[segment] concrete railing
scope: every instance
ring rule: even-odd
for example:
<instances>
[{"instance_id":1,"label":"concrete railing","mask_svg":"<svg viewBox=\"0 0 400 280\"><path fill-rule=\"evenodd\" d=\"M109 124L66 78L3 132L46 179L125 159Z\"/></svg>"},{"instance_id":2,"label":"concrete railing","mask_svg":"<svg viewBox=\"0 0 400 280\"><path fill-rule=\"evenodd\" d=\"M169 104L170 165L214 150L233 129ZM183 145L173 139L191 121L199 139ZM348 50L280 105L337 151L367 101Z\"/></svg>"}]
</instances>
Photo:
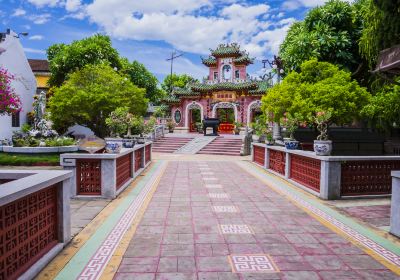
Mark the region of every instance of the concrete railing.
<instances>
[{"instance_id":1,"label":"concrete railing","mask_svg":"<svg viewBox=\"0 0 400 280\"><path fill-rule=\"evenodd\" d=\"M2 279L33 279L63 248L70 240L70 200L69 195L72 173L67 171L27 170L0 170L0 253L0 274Z\"/></svg>"},{"instance_id":2,"label":"concrete railing","mask_svg":"<svg viewBox=\"0 0 400 280\"><path fill-rule=\"evenodd\" d=\"M398 237L400 237L400 171L392 171L391 176L392 174L392 191L391 206L390 227L390 232Z\"/></svg>"},{"instance_id":3,"label":"concrete railing","mask_svg":"<svg viewBox=\"0 0 400 280\"><path fill-rule=\"evenodd\" d=\"M84 198L91 197L100 197L109 199L113 199L129 185L133 179L140 175L146 167L150 164L151 160L152 142L148 142L145 144L137 144L131 149L122 149L120 153L116 154L105 154L68 153L60 155L60 164L67 170L71 170L73 175L70 197Z\"/></svg>"},{"instance_id":4,"label":"concrete railing","mask_svg":"<svg viewBox=\"0 0 400 280\"><path fill-rule=\"evenodd\" d=\"M267 146L264 144L254 143L252 151L252 160L269 171L314 194L324 199L337 199L345 197L362 196L391 195L391 177L390 172L393 170L400 170L400 156L316 156L314 152L298 150L288 150L283 147L271 146Z\"/></svg>"}]
</instances>

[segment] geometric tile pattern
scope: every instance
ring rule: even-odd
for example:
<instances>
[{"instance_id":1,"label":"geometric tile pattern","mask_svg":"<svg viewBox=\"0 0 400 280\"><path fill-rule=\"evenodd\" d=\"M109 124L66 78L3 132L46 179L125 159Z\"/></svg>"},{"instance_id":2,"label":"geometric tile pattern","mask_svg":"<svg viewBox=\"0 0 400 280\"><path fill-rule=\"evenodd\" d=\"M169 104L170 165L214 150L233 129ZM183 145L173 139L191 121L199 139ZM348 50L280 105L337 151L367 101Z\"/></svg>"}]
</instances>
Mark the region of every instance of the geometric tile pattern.
<instances>
[{"instance_id":1,"label":"geometric tile pattern","mask_svg":"<svg viewBox=\"0 0 400 280\"><path fill-rule=\"evenodd\" d=\"M102 273L117 247L121 241L122 238L131 225L151 190L156 187L153 183L154 183L160 173L162 172L163 168L161 167L154 173L152 178L147 183L135 199L131 202L129 207L111 231L106 238L91 257L86 265L77 278L80 280L96 280L100 278ZM163 162L162 166L166 164Z\"/></svg>"},{"instance_id":2,"label":"geometric tile pattern","mask_svg":"<svg viewBox=\"0 0 400 280\"><path fill-rule=\"evenodd\" d=\"M228 199L229 197L230 196L226 193L208 193L208 196L211 198L224 199Z\"/></svg>"},{"instance_id":3,"label":"geometric tile pattern","mask_svg":"<svg viewBox=\"0 0 400 280\"><path fill-rule=\"evenodd\" d=\"M238 212L238 209L234 206L213 206L213 208L214 212L221 213L231 213Z\"/></svg>"},{"instance_id":4,"label":"geometric tile pattern","mask_svg":"<svg viewBox=\"0 0 400 280\"><path fill-rule=\"evenodd\" d=\"M220 184L206 184L205 187L208 188L222 188L222 185Z\"/></svg>"},{"instance_id":5,"label":"geometric tile pattern","mask_svg":"<svg viewBox=\"0 0 400 280\"><path fill-rule=\"evenodd\" d=\"M242 224L222 224L220 225L219 226L220 232L223 234L253 234L252 230L251 229L248 225Z\"/></svg>"},{"instance_id":6,"label":"geometric tile pattern","mask_svg":"<svg viewBox=\"0 0 400 280\"><path fill-rule=\"evenodd\" d=\"M285 195L313 213L336 227L344 233L359 242L359 243L373 251L380 256L393 264L400 267L400 256L388 250L371 239L361 234L332 216L319 209L303 199L297 195L283 188L278 187L280 192L284 193Z\"/></svg>"},{"instance_id":7,"label":"geometric tile pattern","mask_svg":"<svg viewBox=\"0 0 400 280\"><path fill-rule=\"evenodd\" d=\"M231 255L229 256L232 267L232 271L235 273L260 273L277 272L279 271L274 265L272 261L268 255Z\"/></svg>"}]
</instances>

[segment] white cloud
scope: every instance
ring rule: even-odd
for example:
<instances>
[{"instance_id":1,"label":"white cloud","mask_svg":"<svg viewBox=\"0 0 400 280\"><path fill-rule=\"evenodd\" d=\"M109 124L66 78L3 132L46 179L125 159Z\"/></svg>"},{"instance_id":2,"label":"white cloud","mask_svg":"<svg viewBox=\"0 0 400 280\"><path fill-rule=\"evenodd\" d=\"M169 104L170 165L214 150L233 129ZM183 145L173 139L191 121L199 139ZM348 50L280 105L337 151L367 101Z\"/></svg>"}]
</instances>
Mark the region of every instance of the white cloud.
<instances>
[{"instance_id":1,"label":"white cloud","mask_svg":"<svg viewBox=\"0 0 400 280\"><path fill-rule=\"evenodd\" d=\"M29 39L30 40L42 40L44 37L41 35L32 35L34 36L30 36Z\"/></svg>"},{"instance_id":2,"label":"white cloud","mask_svg":"<svg viewBox=\"0 0 400 280\"><path fill-rule=\"evenodd\" d=\"M47 6L52 7L54 7L58 5L61 1L59 0L26 0L30 3L34 5L39 8Z\"/></svg>"},{"instance_id":3,"label":"white cloud","mask_svg":"<svg viewBox=\"0 0 400 280\"><path fill-rule=\"evenodd\" d=\"M73 12L78 11L81 7L82 5L81 0L66 0L65 5L65 9L69 12Z\"/></svg>"},{"instance_id":4,"label":"white cloud","mask_svg":"<svg viewBox=\"0 0 400 280\"><path fill-rule=\"evenodd\" d=\"M26 14L26 11L24 9L18 8L16 9L15 9L13 14L12 15L13 17L17 17L22 16Z\"/></svg>"},{"instance_id":5,"label":"white cloud","mask_svg":"<svg viewBox=\"0 0 400 280\"><path fill-rule=\"evenodd\" d=\"M44 24L50 20L51 16L49 13L44 13L46 14L35 15L31 15L27 18L30 20L35 24L39 25Z\"/></svg>"},{"instance_id":6,"label":"white cloud","mask_svg":"<svg viewBox=\"0 0 400 280\"><path fill-rule=\"evenodd\" d=\"M47 53L43 50L30 48L24 48L24 51L28 53L41 54L45 54Z\"/></svg>"},{"instance_id":7,"label":"white cloud","mask_svg":"<svg viewBox=\"0 0 400 280\"><path fill-rule=\"evenodd\" d=\"M310 8L323 5L329 0L287 0L282 4L282 8L284 9L291 10L295 10L302 7ZM351 3L355 1L353 0L342 0Z\"/></svg>"},{"instance_id":8,"label":"white cloud","mask_svg":"<svg viewBox=\"0 0 400 280\"><path fill-rule=\"evenodd\" d=\"M212 3L208 0L154 0L150 3L143 1L107 0L95 0L87 6L87 13L91 21L97 24L108 34L115 38L141 40L162 40L180 50L189 52L207 54L210 47L214 48L220 43L229 41L239 43L252 49L252 55L260 55L265 51L253 41L252 37L263 31L267 31L271 23L260 20L268 14L270 7L264 4L251 5L237 4L218 4ZM204 16L203 11L211 8L218 9L211 15Z\"/></svg>"}]
</instances>

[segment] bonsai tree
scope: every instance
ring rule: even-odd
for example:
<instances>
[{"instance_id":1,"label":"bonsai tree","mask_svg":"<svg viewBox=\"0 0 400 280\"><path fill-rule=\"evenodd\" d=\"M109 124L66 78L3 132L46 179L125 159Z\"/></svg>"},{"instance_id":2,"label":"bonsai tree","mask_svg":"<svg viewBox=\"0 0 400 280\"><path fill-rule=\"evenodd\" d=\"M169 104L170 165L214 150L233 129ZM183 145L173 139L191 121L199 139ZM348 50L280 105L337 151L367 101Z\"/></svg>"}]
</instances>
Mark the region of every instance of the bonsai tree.
<instances>
[{"instance_id":1,"label":"bonsai tree","mask_svg":"<svg viewBox=\"0 0 400 280\"><path fill-rule=\"evenodd\" d=\"M240 129L243 127L243 123L239 122L234 122L234 132L235 134L239 134L240 133Z\"/></svg>"},{"instance_id":2,"label":"bonsai tree","mask_svg":"<svg viewBox=\"0 0 400 280\"><path fill-rule=\"evenodd\" d=\"M328 128L332 114L330 111L319 111L321 112L317 112L316 115L311 117L311 121L317 125L317 130L318 130L320 134L317 136L317 140L323 141L327 141L328 139Z\"/></svg>"},{"instance_id":3,"label":"bonsai tree","mask_svg":"<svg viewBox=\"0 0 400 280\"><path fill-rule=\"evenodd\" d=\"M281 118L281 123L280 121L281 126L285 127L285 130L289 140L295 140L294 136L294 132L298 129L299 125L299 121L298 114L295 114L294 116L289 113L285 113L283 118Z\"/></svg>"},{"instance_id":4,"label":"bonsai tree","mask_svg":"<svg viewBox=\"0 0 400 280\"><path fill-rule=\"evenodd\" d=\"M128 108L126 107L120 107L110 113L109 117L105 120L106 124L109 128L111 131L111 136L115 136L118 137L125 134L128 128L128 121L129 115Z\"/></svg>"},{"instance_id":5,"label":"bonsai tree","mask_svg":"<svg viewBox=\"0 0 400 280\"><path fill-rule=\"evenodd\" d=\"M157 123L157 119L154 117L150 117L150 119L144 122L144 134L149 134L153 132L155 127Z\"/></svg>"},{"instance_id":6,"label":"bonsai tree","mask_svg":"<svg viewBox=\"0 0 400 280\"><path fill-rule=\"evenodd\" d=\"M169 131L170 132L172 133L174 131L175 125L175 123L171 120L173 119L169 119L166 124Z\"/></svg>"}]
</instances>

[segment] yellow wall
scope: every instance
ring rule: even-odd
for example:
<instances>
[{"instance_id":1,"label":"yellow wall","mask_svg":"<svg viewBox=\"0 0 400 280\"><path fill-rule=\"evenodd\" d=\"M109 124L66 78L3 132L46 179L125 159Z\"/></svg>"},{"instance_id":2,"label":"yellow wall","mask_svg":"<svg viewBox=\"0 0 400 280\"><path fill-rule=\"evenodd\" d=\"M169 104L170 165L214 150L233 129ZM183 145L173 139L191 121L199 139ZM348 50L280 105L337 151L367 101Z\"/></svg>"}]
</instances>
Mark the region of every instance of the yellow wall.
<instances>
[{"instance_id":1,"label":"yellow wall","mask_svg":"<svg viewBox=\"0 0 400 280\"><path fill-rule=\"evenodd\" d=\"M48 88L47 81L49 80L49 76L41 76L40 74L36 74L35 76L37 81L37 87L40 88Z\"/></svg>"}]
</instances>

